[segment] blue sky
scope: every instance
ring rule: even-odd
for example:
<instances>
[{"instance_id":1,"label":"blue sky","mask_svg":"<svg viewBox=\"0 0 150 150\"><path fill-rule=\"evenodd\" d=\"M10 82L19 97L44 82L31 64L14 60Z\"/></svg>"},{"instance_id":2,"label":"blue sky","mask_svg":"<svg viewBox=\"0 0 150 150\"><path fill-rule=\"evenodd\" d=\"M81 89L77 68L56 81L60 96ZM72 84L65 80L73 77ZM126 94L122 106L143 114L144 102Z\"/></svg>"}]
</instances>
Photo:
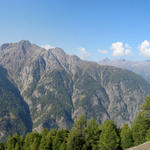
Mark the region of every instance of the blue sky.
<instances>
[{"instance_id":1,"label":"blue sky","mask_svg":"<svg viewBox=\"0 0 150 150\"><path fill-rule=\"evenodd\" d=\"M79 56L84 59L90 60L97 61L106 57L113 59L145 60L150 58L150 1L146 0L0 0L0 44L8 42L16 42L22 40L29 40L33 43L40 45L50 45L63 48L65 52L71 54L75 54Z\"/></svg>"}]
</instances>

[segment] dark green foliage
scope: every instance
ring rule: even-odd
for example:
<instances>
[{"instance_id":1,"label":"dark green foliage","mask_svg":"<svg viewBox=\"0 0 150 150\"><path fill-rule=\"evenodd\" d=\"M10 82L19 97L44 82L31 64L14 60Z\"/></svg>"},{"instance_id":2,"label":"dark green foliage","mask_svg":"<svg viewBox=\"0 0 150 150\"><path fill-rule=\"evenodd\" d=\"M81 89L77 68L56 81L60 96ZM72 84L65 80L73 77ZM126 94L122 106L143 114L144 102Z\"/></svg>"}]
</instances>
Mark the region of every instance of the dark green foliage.
<instances>
[{"instance_id":1,"label":"dark green foliage","mask_svg":"<svg viewBox=\"0 0 150 150\"><path fill-rule=\"evenodd\" d=\"M31 132L33 133L28 133L25 138L24 143L24 150L30 150L28 149L33 150L37 150L38 149L40 144L41 136L40 134L36 132Z\"/></svg>"},{"instance_id":2,"label":"dark green foliage","mask_svg":"<svg viewBox=\"0 0 150 150\"><path fill-rule=\"evenodd\" d=\"M135 121L133 122L132 127L132 132L135 145L138 145L144 143L146 140L146 136L148 139L149 134L148 136L149 133L147 133L149 128L150 128L150 97L148 97L145 99L145 103L142 105L141 110L138 115Z\"/></svg>"},{"instance_id":3,"label":"dark green foliage","mask_svg":"<svg viewBox=\"0 0 150 150\"><path fill-rule=\"evenodd\" d=\"M131 147L134 145L132 134L132 132L130 128L129 128L127 124L124 124L122 128L121 127L121 132L120 136L121 140L121 147L124 149Z\"/></svg>"},{"instance_id":4,"label":"dark green foliage","mask_svg":"<svg viewBox=\"0 0 150 150\"><path fill-rule=\"evenodd\" d=\"M7 143L6 150L22 150L23 148L23 139L24 141L23 137L19 136L16 134L12 137L10 139L9 137Z\"/></svg>"},{"instance_id":5,"label":"dark green foliage","mask_svg":"<svg viewBox=\"0 0 150 150\"><path fill-rule=\"evenodd\" d=\"M94 118L92 118L88 123L87 125L85 138L86 142L86 149L89 150L97 150L98 149L98 145L97 144L99 139L100 131L98 127L98 125Z\"/></svg>"},{"instance_id":6,"label":"dark green foliage","mask_svg":"<svg viewBox=\"0 0 150 150\"><path fill-rule=\"evenodd\" d=\"M101 132L100 137L99 143L98 147L99 145L99 150L117 150L115 149L119 148L120 142L120 138L118 134L117 128L113 121L109 120L105 121L100 127Z\"/></svg>"},{"instance_id":7,"label":"dark green foliage","mask_svg":"<svg viewBox=\"0 0 150 150\"><path fill-rule=\"evenodd\" d=\"M0 150L5 150L5 146L4 143L0 143Z\"/></svg>"},{"instance_id":8,"label":"dark green foliage","mask_svg":"<svg viewBox=\"0 0 150 150\"><path fill-rule=\"evenodd\" d=\"M145 99L145 103L142 105L141 109L141 113L144 118L149 122L149 126L150 124L150 96Z\"/></svg>"},{"instance_id":9,"label":"dark green foliage","mask_svg":"<svg viewBox=\"0 0 150 150\"><path fill-rule=\"evenodd\" d=\"M60 150L67 150L67 144L64 142L63 142L60 147Z\"/></svg>"},{"instance_id":10,"label":"dark green foliage","mask_svg":"<svg viewBox=\"0 0 150 150\"><path fill-rule=\"evenodd\" d=\"M39 150L52 150L52 148L53 142L57 133L55 129L51 129L48 133L45 128L43 132L42 130L42 138L40 143Z\"/></svg>"},{"instance_id":11,"label":"dark green foliage","mask_svg":"<svg viewBox=\"0 0 150 150\"><path fill-rule=\"evenodd\" d=\"M150 127L147 131L146 136L146 141L150 141Z\"/></svg>"},{"instance_id":12,"label":"dark green foliage","mask_svg":"<svg viewBox=\"0 0 150 150\"><path fill-rule=\"evenodd\" d=\"M48 129L47 128L43 128L43 129L41 133L41 139L39 147L39 150L47 150L48 148L47 143L47 139Z\"/></svg>"},{"instance_id":13,"label":"dark green foliage","mask_svg":"<svg viewBox=\"0 0 150 150\"><path fill-rule=\"evenodd\" d=\"M78 120L76 120L72 128L68 138L67 145L67 150L85 150L86 148L86 143L85 139L86 131L85 132L86 126L86 121L84 117L82 116L80 116Z\"/></svg>"},{"instance_id":14,"label":"dark green foliage","mask_svg":"<svg viewBox=\"0 0 150 150\"><path fill-rule=\"evenodd\" d=\"M64 129L60 130L58 130L56 135L53 141L52 149L55 150L59 150L60 148L63 149L64 147L65 146L66 146L68 134L68 131Z\"/></svg>"},{"instance_id":15,"label":"dark green foliage","mask_svg":"<svg viewBox=\"0 0 150 150\"><path fill-rule=\"evenodd\" d=\"M144 143L146 140L146 133L149 127L148 123L145 119L141 114L140 113L135 121L134 123L133 121L132 128L132 132L133 136L134 144L137 145Z\"/></svg>"}]
</instances>

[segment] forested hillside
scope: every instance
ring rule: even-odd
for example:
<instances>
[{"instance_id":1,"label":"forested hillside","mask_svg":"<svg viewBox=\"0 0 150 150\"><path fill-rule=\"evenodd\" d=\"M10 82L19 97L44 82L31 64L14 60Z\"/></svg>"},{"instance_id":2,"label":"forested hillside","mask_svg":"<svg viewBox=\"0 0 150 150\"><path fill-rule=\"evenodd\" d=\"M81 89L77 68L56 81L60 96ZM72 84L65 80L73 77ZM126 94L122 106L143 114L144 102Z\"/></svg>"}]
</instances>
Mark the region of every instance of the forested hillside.
<instances>
[{"instance_id":1,"label":"forested hillside","mask_svg":"<svg viewBox=\"0 0 150 150\"><path fill-rule=\"evenodd\" d=\"M141 110L138 115L131 127L130 127L126 124L124 124L121 128L117 127L113 121L111 120L104 121L100 126L97 123L93 118L89 121L87 122L83 116L81 116L75 121L71 130L63 129L56 130L54 129L50 129L50 131L46 128L41 131L41 133L35 132L28 133L25 137L21 136L19 136L16 134L12 137L8 138L7 142L5 143L1 143L0 146L0 150L120 150L139 145L140 144L150 140L150 97L145 98L145 103L141 106Z\"/></svg>"}]
</instances>

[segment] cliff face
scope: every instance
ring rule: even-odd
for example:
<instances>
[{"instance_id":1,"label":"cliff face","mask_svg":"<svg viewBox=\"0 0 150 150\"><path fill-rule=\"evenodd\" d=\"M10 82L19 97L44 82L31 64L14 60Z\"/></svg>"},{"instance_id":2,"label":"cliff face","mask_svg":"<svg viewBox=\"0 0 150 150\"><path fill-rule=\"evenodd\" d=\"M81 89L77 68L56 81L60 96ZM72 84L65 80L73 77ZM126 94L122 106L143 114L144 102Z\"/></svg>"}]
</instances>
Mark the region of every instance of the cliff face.
<instances>
[{"instance_id":1,"label":"cliff face","mask_svg":"<svg viewBox=\"0 0 150 150\"><path fill-rule=\"evenodd\" d=\"M42 127L52 128L50 127L59 128L70 128L74 120L82 113L88 120L93 116L100 124L103 120L112 119L119 125L125 123L130 123L134 120L139 108L139 105L143 103L144 99L150 92L150 86L144 79L132 72L112 67L98 65L97 63L84 61L75 56L71 56L64 53L64 51L59 48L55 48L47 50L30 43L29 41L21 41L18 43L2 44L0 51L0 65L7 70L9 79L15 86L19 90L24 102L28 104L33 125L33 129L40 131Z\"/></svg>"}]
</instances>

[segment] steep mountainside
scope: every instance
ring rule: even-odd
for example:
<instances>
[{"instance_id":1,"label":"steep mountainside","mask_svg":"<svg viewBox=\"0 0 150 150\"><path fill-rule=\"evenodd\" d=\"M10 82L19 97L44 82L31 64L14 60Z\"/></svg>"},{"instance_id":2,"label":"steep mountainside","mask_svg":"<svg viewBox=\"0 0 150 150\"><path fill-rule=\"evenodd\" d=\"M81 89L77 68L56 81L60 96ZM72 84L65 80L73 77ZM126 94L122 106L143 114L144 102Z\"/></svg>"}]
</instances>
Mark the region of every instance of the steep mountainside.
<instances>
[{"instance_id":1,"label":"steep mountainside","mask_svg":"<svg viewBox=\"0 0 150 150\"><path fill-rule=\"evenodd\" d=\"M7 71L1 67L0 68L0 139L5 140L8 135L10 136L16 133L20 134L25 135L27 132L32 131L32 123L30 115L28 106L24 101L19 92L17 88L15 88L13 84L7 79Z\"/></svg>"},{"instance_id":2,"label":"steep mountainside","mask_svg":"<svg viewBox=\"0 0 150 150\"><path fill-rule=\"evenodd\" d=\"M144 99L150 92L150 85L141 77L129 71L116 68L115 67L101 66L96 63L84 61L75 56L71 56L64 53L64 51L59 48L55 48L47 50L30 43L29 41L21 41L18 43L13 43L3 44L0 49L0 64L7 70L10 81L14 82L24 100L29 106L31 116L34 130L40 130L44 127L51 128L51 127L58 128L63 128L65 127L70 128L73 122L77 117L78 115L83 114L88 119L94 117L99 123L106 119L112 119L119 125L125 122L130 123L134 120L139 108L139 105L143 103Z\"/></svg>"},{"instance_id":3,"label":"steep mountainside","mask_svg":"<svg viewBox=\"0 0 150 150\"><path fill-rule=\"evenodd\" d=\"M101 60L99 63L100 65L104 65L113 66L124 69L130 70L140 75L146 80L150 83L150 62L149 60L145 61L130 61L123 59L124 60L119 59L121 60L111 60L106 58L106 59Z\"/></svg>"}]
</instances>

